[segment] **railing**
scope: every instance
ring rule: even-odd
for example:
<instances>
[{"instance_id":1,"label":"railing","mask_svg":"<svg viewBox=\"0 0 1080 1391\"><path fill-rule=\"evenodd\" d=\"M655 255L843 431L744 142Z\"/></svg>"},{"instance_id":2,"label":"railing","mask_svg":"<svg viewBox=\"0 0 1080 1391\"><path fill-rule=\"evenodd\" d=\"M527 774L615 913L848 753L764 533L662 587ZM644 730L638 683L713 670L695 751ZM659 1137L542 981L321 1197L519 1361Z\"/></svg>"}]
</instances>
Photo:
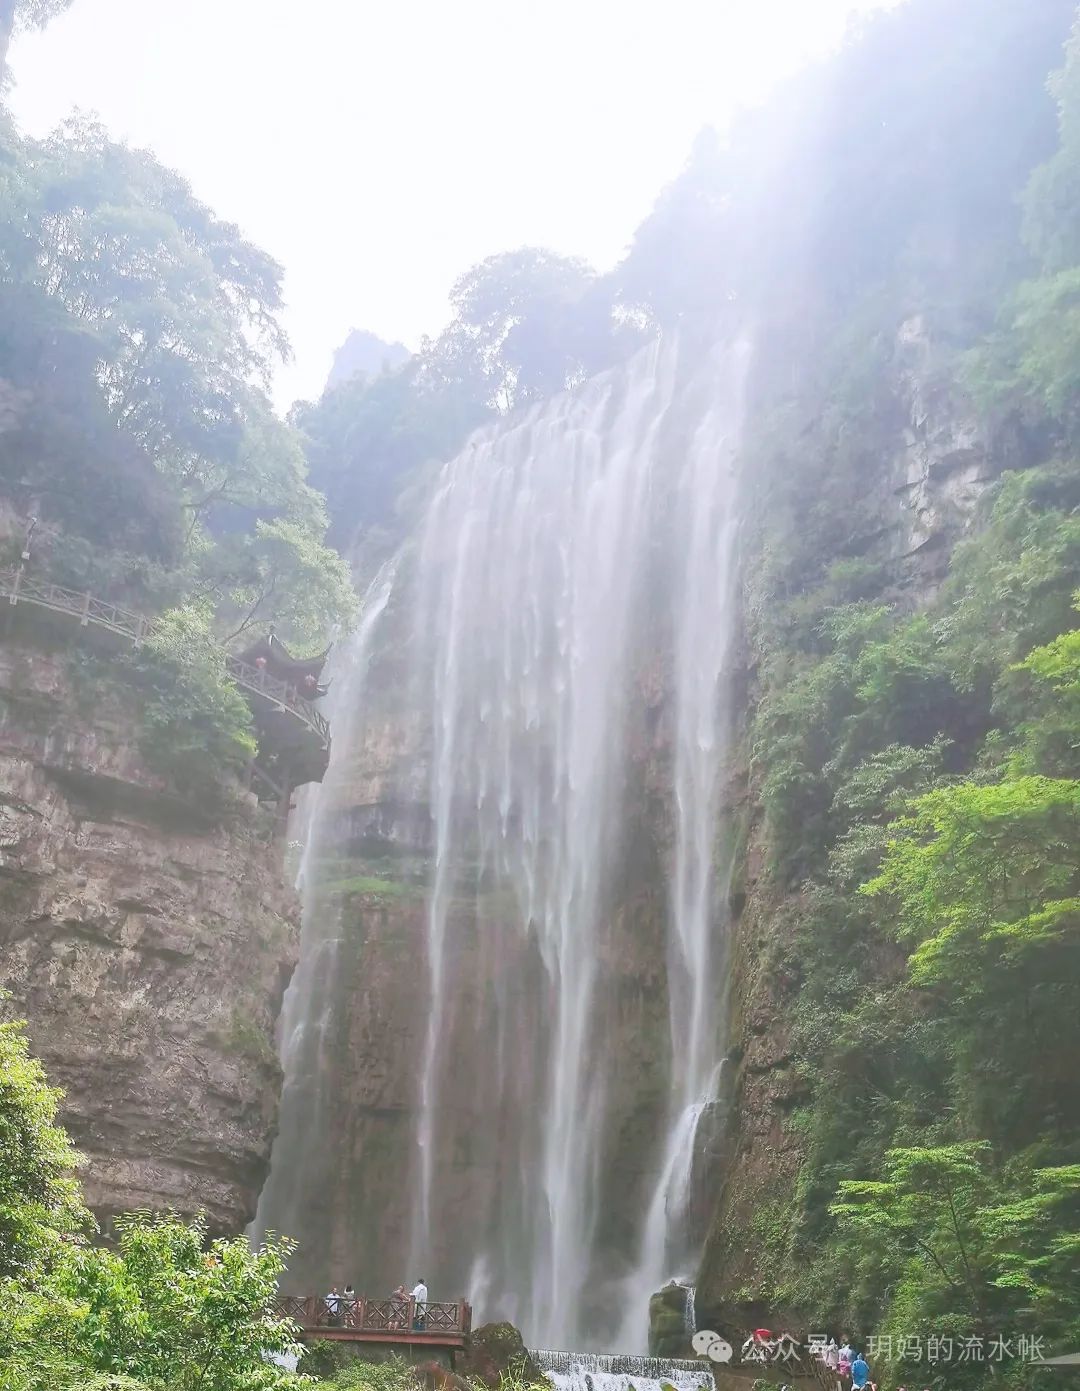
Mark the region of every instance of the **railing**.
<instances>
[{"instance_id":1,"label":"railing","mask_svg":"<svg viewBox=\"0 0 1080 1391\"><path fill-rule=\"evenodd\" d=\"M465 1301L417 1303L411 1296L401 1299L371 1299L364 1297L301 1296L279 1295L272 1309L276 1316L292 1319L304 1332L318 1332L344 1338L351 1336L398 1342L408 1342L413 1340L463 1342L471 1328L471 1306Z\"/></svg>"},{"instance_id":2,"label":"railing","mask_svg":"<svg viewBox=\"0 0 1080 1391\"><path fill-rule=\"evenodd\" d=\"M146 616L100 599L29 575L21 566L0 568L0 598L6 597L11 605L29 603L79 619L80 626L93 626L104 629L137 645L152 636L156 625ZM319 710L294 687L283 680L222 650L226 669L237 685L279 705L301 720L320 738L324 747L328 747L330 736L329 725Z\"/></svg>"}]
</instances>

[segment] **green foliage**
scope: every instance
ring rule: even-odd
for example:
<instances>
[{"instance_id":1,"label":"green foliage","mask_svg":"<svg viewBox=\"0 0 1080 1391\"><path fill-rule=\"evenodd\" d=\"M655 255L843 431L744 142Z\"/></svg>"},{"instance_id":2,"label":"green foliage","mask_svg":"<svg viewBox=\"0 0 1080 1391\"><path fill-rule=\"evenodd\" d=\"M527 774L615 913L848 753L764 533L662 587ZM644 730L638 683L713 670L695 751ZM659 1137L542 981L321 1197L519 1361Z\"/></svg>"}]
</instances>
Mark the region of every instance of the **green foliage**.
<instances>
[{"instance_id":1,"label":"green foliage","mask_svg":"<svg viewBox=\"0 0 1080 1391\"><path fill-rule=\"evenodd\" d=\"M293 1327L270 1313L291 1244L273 1239L254 1252L245 1237L207 1242L204 1221L184 1222L171 1215L136 1214L117 1220L118 1244L110 1248L85 1246L81 1235L91 1224L74 1173L77 1157L55 1119L59 1094L47 1086L40 1064L30 1058L20 1023L0 1023L0 1391L282 1391L308 1384L267 1361L266 1352L297 1352Z\"/></svg>"},{"instance_id":2,"label":"green foliage","mask_svg":"<svg viewBox=\"0 0 1080 1391\"><path fill-rule=\"evenodd\" d=\"M63 1239L84 1229L89 1221L74 1175L78 1159L64 1131L55 1123L61 1094L48 1086L41 1065L30 1056L23 1026L15 1021L0 1023L0 1280L29 1273L55 1253Z\"/></svg>"},{"instance_id":3,"label":"green foliage","mask_svg":"<svg viewBox=\"0 0 1080 1391\"><path fill-rule=\"evenodd\" d=\"M881 873L863 887L866 893L889 895L896 902L900 934L917 944L910 963L912 980L919 985L948 981L952 992L963 995L986 991L995 971L1025 968L1030 953L1076 936L1080 912L1080 783L1027 775L987 786L969 782L931 792L913 802L909 814L894 822Z\"/></svg>"},{"instance_id":4,"label":"green foliage","mask_svg":"<svg viewBox=\"0 0 1080 1391\"><path fill-rule=\"evenodd\" d=\"M338 553L321 542L319 532L299 522L281 519L256 522L254 532L222 539L206 568L213 576L220 625L230 627L226 641L249 640L273 622L278 635L313 650L335 625L353 619L357 607L346 564Z\"/></svg>"},{"instance_id":5,"label":"green foliage","mask_svg":"<svg viewBox=\"0 0 1080 1391\"><path fill-rule=\"evenodd\" d=\"M289 349L280 325L280 267L194 197L187 183L148 154L111 142L100 125L79 117L43 141L24 140L0 125L0 475L6 497L41 520L30 561L36 573L144 611L174 610L134 666L147 702L142 744L185 793L204 783L209 770L233 768L250 753L249 721L210 646L210 638L255 637L273 624L283 640L317 650L356 610L346 566L326 544L325 502L309 485L299 435L276 416L267 391L271 368Z\"/></svg>"},{"instance_id":6,"label":"green foliage","mask_svg":"<svg viewBox=\"0 0 1080 1391\"><path fill-rule=\"evenodd\" d=\"M340 1391L412 1391L416 1384L416 1377L411 1367L400 1359L393 1358L383 1362L376 1363L352 1359L338 1369L332 1379L322 1384ZM312 1370L305 1359L304 1371Z\"/></svg>"},{"instance_id":7,"label":"green foliage","mask_svg":"<svg viewBox=\"0 0 1080 1391\"><path fill-rule=\"evenodd\" d=\"M172 1218L134 1215L118 1220L119 1250L76 1250L58 1270L52 1288L81 1311L74 1344L80 1356L96 1370L126 1374L177 1390L229 1391L242 1387L260 1391L291 1383L291 1376L265 1362L263 1353L296 1351L291 1326L268 1313L290 1245L272 1241L253 1253L244 1237L207 1242L202 1222L185 1223Z\"/></svg>"},{"instance_id":8,"label":"green foliage","mask_svg":"<svg viewBox=\"0 0 1080 1391\"><path fill-rule=\"evenodd\" d=\"M1035 4L1017 81L985 94L988 125L980 131L972 98L1005 53L1001 38L1022 20L1002 4L979 8L984 30L966 56L943 57L975 12L964 0L932 8L915 1L871 22L871 44L935 39L930 105L954 138L976 142L955 188L898 205L889 172L861 179L862 209L849 202L872 139L842 102L852 163L838 165L831 131L822 157L837 174L823 222L831 232L775 294L816 293L810 327L768 297L783 328L768 339L771 376L790 353L791 383L765 383L752 407L758 537L749 588L757 703L751 773L764 806L768 877L765 957L757 963L788 1024L796 1108L787 1118L803 1156L786 1231L758 1230L761 1265L745 1291L798 1310L808 1323L905 1334L971 1335L979 1326L1043 1337L1059 1352L1076 1340L1077 1161L1080 1157L1080 651L1075 603L1080 581L1077 289L1078 36L1071 41L1065 72L1055 81L1061 154L1056 157L1028 63L1054 67L1052 33L1064 40L1074 6ZM969 418L973 386L1003 472L949 558L901 554L882 526L898 443L912 407L904 385L912 372L930 409ZM839 80L860 108L885 100L895 62L874 69L867 50ZM727 192L712 203L726 236L737 240L743 194L731 180L739 149L714 156L713 176ZM956 256L929 257L919 222L930 209L971 263L948 288ZM1022 109L1026 126L995 152L976 144ZM749 295L753 261L723 267L733 294ZM949 1386L983 1386L987 1368L952 1366ZM907 318L914 314L932 346L913 359ZM1043 1385L1024 1367L1004 1368L1002 1386ZM970 224L968 173L973 174L986 228ZM928 110L921 97L904 109L908 136ZM1013 200L1042 161L1023 203L1023 244ZM888 1387L915 1378L895 1367L881 1370ZM877 92L860 87L871 70L883 79ZM967 66L984 43L996 57ZM848 283L830 280L834 257ZM792 237L807 252L805 227Z\"/></svg>"},{"instance_id":9,"label":"green foliage","mask_svg":"<svg viewBox=\"0 0 1080 1391\"><path fill-rule=\"evenodd\" d=\"M459 278L450 294L455 320L432 350L435 361L472 361L477 378L485 383L492 403L505 408L540 399L573 386L630 351L643 338L631 321L616 315L614 282L599 277L586 262L536 248L524 248L488 258Z\"/></svg>"},{"instance_id":10,"label":"green foliage","mask_svg":"<svg viewBox=\"0 0 1080 1391\"><path fill-rule=\"evenodd\" d=\"M395 532L399 508L428 465L451 457L471 430L498 411L506 411L571 387L629 354L649 336L639 317L621 302L616 279L598 276L586 263L535 247L490 257L460 277L450 294L455 315L446 329L403 366L368 377L357 375L329 389L317 403L298 403L291 419L303 435L312 481L326 492L338 535L375 528Z\"/></svg>"},{"instance_id":11,"label":"green foliage","mask_svg":"<svg viewBox=\"0 0 1080 1391\"><path fill-rule=\"evenodd\" d=\"M1025 1156L995 1175L986 1142L964 1142L932 1147L891 1148L884 1157L881 1179L843 1181L831 1210L843 1233L852 1233L857 1262L865 1268L875 1269L902 1287L906 1336L992 1337L1003 1330L1054 1340L1074 1337L1080 1325L1075 1312L1077 1269L1073 1260L1080 1243L1080 1232L1072 1228L1080 1219L1080 1165L1037 1167Z\"/></svg>"},{"instance_id":12,"label":"green foliage","mask_svg":"<svg viewBox=\"0 0 1080 1391\"><path fill-rule=\"evenodd\" d=\"M8 1315L0 1329L0 1357L8 1378L4 1391L38 1391L94 1385L144 1388L148 1391L281 1391L304 1383L267 1360L265 1353L297 1352L292 1326L269 1313L289 1245L272 1241L253 1253L244 1237L207 1242L203 1223L136 1214L118 1220L118 1248L69 1248L35 1289L0 1288L0 1305Z\"/></svg>"},{"instance_id":13,"label":"green foliage","mask_svg":"<svg viewBox=\"0 0 1080 1391\"><path fill-rule=\"evenodd\" d=\"M159 619L151 639L138 648L128 661L142 702L141 748L149 765L171 779L182 793L193 795L221 789L221 772L241 769L256 751L249 706L226 673L222 651L211 635L209 611L204 607L173 610Z\"/></svg>"},{"instance_id":14,"label":"green foliage","mask_svg":"<svg viewBox=\"0 0 1080 1391\"><path fill-rule=\"evenodd\" d=\"M439 349L437 366L429 359L414 359L395 371L385 371L374 377L355 376L327 391L317 403L298 403L291 418L302 435L312 483L325 492L339 533L351 539L353 530L394 526L398 497L426 464L452 456L470 430L489 414L484 402L487 384L469 368L456 369L448 354Z\"/></svg>"}]
</instances>

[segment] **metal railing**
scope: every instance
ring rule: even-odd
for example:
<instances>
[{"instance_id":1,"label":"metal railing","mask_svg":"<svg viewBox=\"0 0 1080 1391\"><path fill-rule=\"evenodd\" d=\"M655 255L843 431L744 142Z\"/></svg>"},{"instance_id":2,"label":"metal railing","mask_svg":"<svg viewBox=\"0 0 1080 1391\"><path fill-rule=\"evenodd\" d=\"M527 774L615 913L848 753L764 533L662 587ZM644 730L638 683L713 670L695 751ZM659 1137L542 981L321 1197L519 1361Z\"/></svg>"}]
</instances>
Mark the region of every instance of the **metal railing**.
<instances>
[{"instance_id":1,"label":"metal railing","mask_svg":"<svg viewBox=\"0 0 1080 1391\"><path fill-rule=\"evenodd\" d=\"M78 619L80 626L101 628L138 646L154 634L156 623L150 618L93 596L29 575L22 565L0 568L0 598L6 597L10 605L28 603ZM324 747L329 747L330 733L328 722L314 704L289 683L229 653L222 647L222 655L226 670L239 687L261 696L297 717L320 738Z\"/></svg>"}]
</instances>

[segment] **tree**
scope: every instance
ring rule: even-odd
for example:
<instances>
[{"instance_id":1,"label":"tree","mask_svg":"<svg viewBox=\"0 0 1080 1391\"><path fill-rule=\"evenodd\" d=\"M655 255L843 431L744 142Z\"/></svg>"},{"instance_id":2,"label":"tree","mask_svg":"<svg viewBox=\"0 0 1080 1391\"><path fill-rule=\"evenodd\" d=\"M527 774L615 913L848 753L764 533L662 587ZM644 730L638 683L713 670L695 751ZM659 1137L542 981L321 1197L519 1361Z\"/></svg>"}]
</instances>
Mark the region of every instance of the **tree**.
<instances>
[{"instance_id":1,"label":"tree","mask_svg":"<svg viewBox=\"0 0 1080 1391\"><path fill-rule=\"evenodd\" d=\"M0 0L0 84L5 79L7 70L7 56L11 38L15 29L42 28L55 17L70 7L74 0Z\"/></svg>"},{"instance_id":2,"label":"tree","mask_svg":"<svg viewBox=\"0 0 1080 1391\"><path fill-rule=\"evenodd\" d=\"M975 1335L989 1342L994 1333L1017 1332L1025 1325L1048 1338L1074 1329L1078 1273L1075 1257L1080 1245L1080 1230L1069 1230L1080 1218L1080 1164L1040 1169L1023 1158L999 1175L991 1168L991 1147L983 1140L936 1146L889 1149L880 1180L844 1180L831 1210L843 1228L856 1236L862 1260L883 1262L894 1277L902 1280L909 1300L907 1314L919 1321L908 1329L909 1336L926 1330L956 1336Z\"/></svg>"},{"instance_id":3,"label":"tree","mask_svg":"<svg viewBox=\"0 0 1080 1391\"><path fill-rule=\"evenodd\" d=\"M64 1131L55 1122L62 1094L48 1086L40 1063L30 1056L23 1023L15 1022L0 1023L0 1278L23 1276L39 1268L55 1254L63 1238L84 1230L91 1220L82 1203L75 1174L78 1159Z\"/></svg>"},{"instance_id":4,"label":"tree","mask_svg":"<svg viewBox=\"0 0 1080 1391\"><path fill-rule=\"evenodd\" d=\"M490 257L461 276L450 293L456 319L431 350L436 360L473 361L477 375L487 381L491 402L504 409L546 397L575 385L630 352L643 339L639 326L617 311L614 281L601 277L582 259L560 256L547 250L528 247Z\"/></svg>"},{"instance_id":5,"label":"tree","mask_svg":"<svg viewBox=\"0 0 1080 1391\"><path fill-rule=\"evenodd\" d=\"M880 873L863 887L863 893L889 897L895 905L900 936L916 944L909 968L914 984L946 983L959 995L978 996L992 987L998 974L1027 966L1032 954L1050 946L1076 944L1080 917L1080 782L1029 775L986 785L971 781L937 789L913 801L909 814L891 824L889 841Z\"/></svg>"},{"instance_id":6,"label":"tree","mask_svg":"<svg viewBox=\"0 0 1080 1391\"><path fill-rule=\"evenodd\" d=\"M158 620L152 637L129 657L135 689L142 701L140 748L150 767L162 774L184 795L197 798L208 808L223 772L237 773L253 758L257 747L248 704L227 675L222 650L211 633L212 609L205 604L170 610Z\"/></svg>"},{"instance_id":7,"label":"tree","mask_svg":"<svg viewBox=\"0 0 1080 1391\"><path fill-rule=\"evenodd\" d=\"M189 185L146 153L113 144L95 122L71 121L45 142L22 141L7 129L8 157L0 167L0 297L12 312L0 332L0 371L17 389L6 436L0 436L0 466L7 488L28 507L95 543L101 553L81 578L87 588L108 598L116 551L142 550L142 560L169 567L168 583L156 583L153 599L179 609L216 604L218 636L278 622L286 638L321 647L334 624L348 622L354 603L344 565L324 543L327 522L324 501L309 484L298 434L275 415L266 389L272 364L289 351L280 323L280 268L192 196ZM151 569L134 555L122 571L147 578ZM145 598L125 591L120 600L143 607ZM227 701L199 702L224 713Z\"/></svg>"},{"instance_id":8,"label":"tree","mask_svg":"<svg viewBox=\"0 0 1080 1391\"><path fill-rule=\"evenodd\" d=\"M326 494L334 533L347 543L355 533L374 526L395 527L397 498L426 465L452 457L470 431L491 415L484 401L489 389L487 381L471 370L470 361L453 362L442 339L440 345L398 369L367 377L356 375L327 390L317 403L297 403L290 418L302 437L311 483Z\"/></svg>"},{"instance_id":9,"label":"tree","mask_svg":"<svg viewBox=\"0 0 1080 1391\"><path fill-rule=\"evenodd\" d=\"M287 357L289 347L277 319L281 308L280 267L194 198L187 183L148 154L111 142L100 123L73 118L43 143L26 142L19 168L8 176L7 189L18 235L6 238L6 276L34 283L61 302L97 343L104 398L117 425L140 443L175 482L189 505L198 509L227 493L233 476L243 473L247 436L267 432L272 411L265 389L273 360Z\"/></svg>"},{"instance_id":10,"label":"tree","mask_svg":"<svg viewBox=\"0 0 1080 1391\"><path fill-rule=\"evenodd\" d=\"M297 1351L293 1327L270 1312L291 1243L272 1239L255 1252L244 1237L215 1240L207 1246L205 1224L200 1220L187 1223L172 1217L137 1214L118 1219L119 1250L92 1249L72 1252L53 1282L56 1292L82 1310L75 1343L82 1361L99 1371L126 1374L175 1391L233 1391L290 1385L292 1376L266 1363L264 1353Z\"/></svg>"},{"instance_id":11,"label":"tree","mask_svg":"<svg viewBox=\"0 0 1080 1391\"><path fill-rule=\"evenodd\" d=\"M347 622L355 612L356 599L343 558L320 541L320 533L293 520L257 521L254 531L226 539L215 549L211 573L215 574L218 618L227 642L250 641L273 625L279 637L312 650L336 624Z\"/></svg>"},{"instance_id":12,"label":"tree","mask_svg":"<svg viewBox=\"0 0 1080 1391\"><path fill-rule=\"evenodd\" d=\"M139 1388L148 1391L284 1391L307 1383L267 1360L267 1354L298 1352L293 1325L272 1315L276 1285L291 1245L273 1239L254 1252L244 1237L207 1242L204 1222L184 1222L170 1215L133 1214L117 1220L118 1248L67 1248L45 1281L32 1289L0 1284L0 1391L44 1391Z\"/></svg>"}]
</instances>

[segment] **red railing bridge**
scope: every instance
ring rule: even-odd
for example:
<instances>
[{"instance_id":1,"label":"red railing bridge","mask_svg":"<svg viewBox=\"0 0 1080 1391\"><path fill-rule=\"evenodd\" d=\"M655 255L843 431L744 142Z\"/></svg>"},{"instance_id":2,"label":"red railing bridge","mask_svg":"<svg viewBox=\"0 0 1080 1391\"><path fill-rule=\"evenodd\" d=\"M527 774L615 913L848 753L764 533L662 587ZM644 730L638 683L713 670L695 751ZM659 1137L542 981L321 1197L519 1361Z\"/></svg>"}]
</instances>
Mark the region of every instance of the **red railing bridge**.
<instances>
[{"instance_id":1,"label":"red railing bridge","mask_svg":"<svg viewBox=\"0 0 1080 1391\"><path fill-rule=\"evenodd\" d=\"M304 1337L357 1342L369 1342L421 1347L464 1348L471 1330L472 1307L464 1300L446 1302L430 1301L419 1303L411 1297L374 1299L361 1296L301 1296L284 1294L277 1297L273 1309L276 1316L289 1318L296 1323Z\"/></svg>"}]
</instances>

